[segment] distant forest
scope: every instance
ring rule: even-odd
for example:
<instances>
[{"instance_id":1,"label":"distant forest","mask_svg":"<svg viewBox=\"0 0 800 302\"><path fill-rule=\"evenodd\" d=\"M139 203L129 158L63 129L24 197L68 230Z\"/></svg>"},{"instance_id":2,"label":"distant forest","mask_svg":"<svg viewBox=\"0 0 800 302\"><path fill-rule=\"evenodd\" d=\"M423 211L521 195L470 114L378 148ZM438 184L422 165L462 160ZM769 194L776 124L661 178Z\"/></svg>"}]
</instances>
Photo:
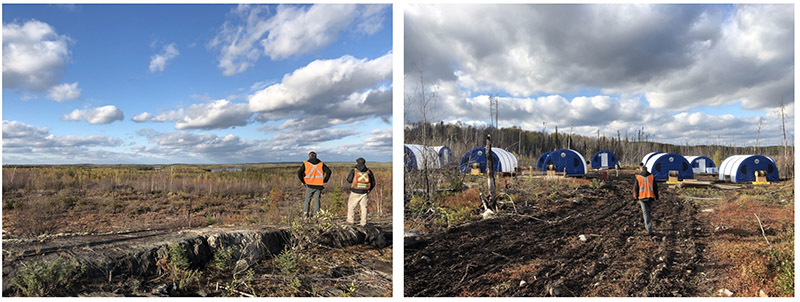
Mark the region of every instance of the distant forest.
<instances>
[{"instance_id":1,"label":"distant forest","mask_svg":"<svg viewBox=\"0 0 800 302\"><path fill-rule=\"evenodd\" d=\"M521 169L534 165L540 154L558 149L567 148L575 150L582 154L587 160L599 150L609 150L616 154L622 166L636 167L646 153L655 152L675 153L687 156L706 156L711 158L718 167L724 159L731 155L759 154L775 158L781 178L792 178L794 167L794 148L790 145L785 150L783 146L745 146L739 147L716 145L675 145L648 141L650 135L640 132L623 136L619 134L615 137L598 136L594 137L560 132L558 128L552 133L523 130L517 127L508 128L478 127L454 124L439 123L435 124L419 123L405 126L404 138L405 144L418 144L434 146L445 145L452 149L454 161L459 161L464 153L475 147L484 146L486 134L492 134L493 147L502 148L516 155Z\"/></svg>"}]
</instances>

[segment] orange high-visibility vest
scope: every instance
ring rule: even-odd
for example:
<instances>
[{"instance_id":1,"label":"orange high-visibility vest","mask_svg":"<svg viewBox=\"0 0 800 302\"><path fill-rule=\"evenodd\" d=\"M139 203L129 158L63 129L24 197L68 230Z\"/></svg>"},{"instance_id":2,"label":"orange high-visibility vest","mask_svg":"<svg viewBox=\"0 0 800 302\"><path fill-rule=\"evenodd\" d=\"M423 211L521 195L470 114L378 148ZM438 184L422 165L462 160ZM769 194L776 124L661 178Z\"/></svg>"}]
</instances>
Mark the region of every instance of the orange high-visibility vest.
<instances>
[{"instance_id":1,"label":"orange high-visibility vest","mask_svg":"<svg viewBox=\"0 0 800 302\"><path fill-rule=\"evenodd\" d=\"M645 177L640 175L636 175L637 180L639 184L638 199L650 198L655 198L655 192L654 194L653 184L654 178L652 174Z\"/></svg>"},{"instance_id":2,"label":"orange high-visibility vest","mask_svg":"<svg viewBox=\"0 0 800 302\"><path fill-rule=\"evenodd\" d=\"M356 189L361 189L365 190L369 189L370 184L369 179L369 169L363 172L359 171L356 169L354 169L354 175L353 180L351 186L351 188Z\"/></svg>"},{"instance_id":3,"label":"orange high-visibility vest","mask_svg":"<svg viewBox=\"0 0 800 302\"><path fill-rule=\"evenodd\" d=\"M307 161L304 161L305 173L304 180L307 185L316 185L320 186L324 185L324 175L322 171L323 163L321 162L315 165Z\"/></svg>"}]
</instances>

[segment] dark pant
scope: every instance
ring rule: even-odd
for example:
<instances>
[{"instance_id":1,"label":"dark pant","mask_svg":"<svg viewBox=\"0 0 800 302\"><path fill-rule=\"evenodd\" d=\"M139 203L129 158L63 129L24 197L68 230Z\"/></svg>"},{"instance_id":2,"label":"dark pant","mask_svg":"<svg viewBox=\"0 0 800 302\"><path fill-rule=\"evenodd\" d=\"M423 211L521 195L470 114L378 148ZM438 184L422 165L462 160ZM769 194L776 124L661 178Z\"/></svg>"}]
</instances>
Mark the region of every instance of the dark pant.
<instances>
[{"instance_id":1,"label":"dark pant","mask_svg":"<svg viewBox=\"0 0 800 302\"><path fill-rule=\"evenodd\" d=\"M645 227L648 233L648 234L652 234L651 208L652 206L653 199L651 198L645 198L643 199L639 199L639 202L641 206L642 210Z\"/></svg>"},{"instance_id":2,"label":"dark pant","mask_svg":"<svg viewBox=\"0 0 800 302\"><path fill-rule=\"evenodd\" d=\"M308 217L317 213L320 209L320 201L321 189L317 189L306 186L305 191L304 201L303 205L304 217ZM314 201L314 208L312 213L309 213L312 198Z\"/></svg>"}]
</instances>

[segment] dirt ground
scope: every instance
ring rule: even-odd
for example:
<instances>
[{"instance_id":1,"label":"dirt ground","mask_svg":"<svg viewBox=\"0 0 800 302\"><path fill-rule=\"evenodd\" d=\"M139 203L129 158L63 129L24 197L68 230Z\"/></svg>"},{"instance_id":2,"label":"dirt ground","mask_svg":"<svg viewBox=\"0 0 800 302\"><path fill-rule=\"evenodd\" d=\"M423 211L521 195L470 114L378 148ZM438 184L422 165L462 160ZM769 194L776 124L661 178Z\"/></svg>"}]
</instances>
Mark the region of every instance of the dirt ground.
<instances>
[{"instance_id":1,"label":"dirt ground","mask_svg":"<svg viewBox=\"0 0 800 302\"><path fill-rule=\"evenodd\" d=\"M566 192L554 200L539 202L533 201L531 206L526 207L517 202L517 213L508 207L496 218L473 222L441 232L424 235L415 240L405 240L405 296L705 296L697 285L706 281L704 254L710 230L697 217L698 210L692 202L676 197L662 183L660 200L653 204L654 236L647 235L643 225L641 207L632 198L632 179L628 176L598 187L580 186L573 192Z\"/></svg>"}]
</instances>

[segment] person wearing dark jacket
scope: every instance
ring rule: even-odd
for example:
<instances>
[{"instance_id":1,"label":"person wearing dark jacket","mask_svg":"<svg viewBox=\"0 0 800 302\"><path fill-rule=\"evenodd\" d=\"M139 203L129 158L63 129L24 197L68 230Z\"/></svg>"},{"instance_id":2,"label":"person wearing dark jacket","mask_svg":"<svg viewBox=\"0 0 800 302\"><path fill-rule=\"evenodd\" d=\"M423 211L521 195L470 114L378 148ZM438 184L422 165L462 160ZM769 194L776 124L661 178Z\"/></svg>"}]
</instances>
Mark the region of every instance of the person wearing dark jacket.
<instances>
[{"instance_id":1,"label":"person wearing dark jacket","mask_svg":"<svg viewBox=\"0 0 800 302\"><path fill-rule=\"evenodd\" d=\"M360 211L361 217L360 226L366 226L368 194L375 187L375 179L372 171L365 166L365 159L359 157L356 161L356 166L350 172L347 177L347 181L351 184L350 193L347 205L347 223L352 225L354 222L354 212L356 207L360 204Z\"/></svg>"},{"instance_id":2,"label":"person wearing dark jacket","mask_svg":"<svg viewBox=\"0 0 800 302\"><path fill-rule=\"evenodd\" d=\"M308 154L308 160L303 162L297 173L301 182L305 187L305 193L303 207L304 217L308 217L311 215L315 215L320 209L320 203L321 193L324 188L324 184L327 183L331 175L331 170L321 161L317 158L317 154L313 151ZM314 200L314 205L313 212L309 213L312 197Z\"/></svg>"},{"instance_id":3,"label":"person wearing dark jacket","mask_svg":"<svg viewBox=\"0 0 800 302\"><path fill-rule=\"evenodd\" d=\"M651 216L651 210L653 201L659 199L658 188L657 184L654 179L653 175L648 172L646 167L644 164L640 163L641 172L636 177L636 179L633 193L634 195L634 199L638 201L642 209L645 227L649 235L653 235Z\"/></svg>"}]
</instances>

